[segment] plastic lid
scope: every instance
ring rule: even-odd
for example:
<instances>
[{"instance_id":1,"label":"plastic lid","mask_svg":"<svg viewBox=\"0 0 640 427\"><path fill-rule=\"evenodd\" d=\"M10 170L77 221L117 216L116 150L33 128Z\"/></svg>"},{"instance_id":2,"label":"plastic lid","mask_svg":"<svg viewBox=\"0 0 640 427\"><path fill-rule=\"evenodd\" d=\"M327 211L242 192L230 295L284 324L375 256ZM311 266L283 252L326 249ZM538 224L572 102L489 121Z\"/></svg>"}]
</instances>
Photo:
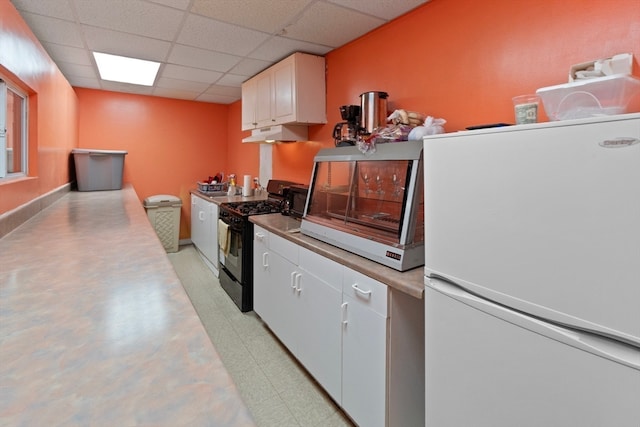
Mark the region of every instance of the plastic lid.
<instances>
[{"instance_id":1,"label":"plastic lid","mask_svg":"<svg viewBox=\"0 0 640 427\"><path fill-rule=\"evenodd\" d=\"M181 200L179 197L171 195L162 194L160 195L156 195L150 196L144 199L144 203L143 203L145 207L152 206L181 206Z\"/></svg>"},{"instance_id":2,"label":"plastic lid","mask_svg":"<svg viewBox=\"0 0 640 427\"><path fill-rule=\"evenodd\" d=\"M71 153L74 154L105 154L122 155L126 155L128 151L120 150L109 150L89 149L85 149L75 148L77 149L72 149Z\"/></svg>"}]
</instances>

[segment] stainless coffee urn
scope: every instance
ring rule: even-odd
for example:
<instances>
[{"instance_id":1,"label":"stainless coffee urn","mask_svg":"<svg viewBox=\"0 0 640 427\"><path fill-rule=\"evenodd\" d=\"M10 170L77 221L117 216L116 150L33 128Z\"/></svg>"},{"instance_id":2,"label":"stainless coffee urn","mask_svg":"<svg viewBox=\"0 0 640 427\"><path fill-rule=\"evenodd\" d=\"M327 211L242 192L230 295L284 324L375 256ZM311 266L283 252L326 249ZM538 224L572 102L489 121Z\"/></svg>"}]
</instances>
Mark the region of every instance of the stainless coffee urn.
<instances>
[{"instance_id":1,"label":"stainless coffee urn","mask_svg":"<svg viewBox=\"0 0 640 427\"><path fill-rule=\"evenodd\" d=\"M360 132L367 135L372 133L377 128L381 126L385 126L387 117L387 103L388 93L380 91L371 91L360 94L361 101Z\"/></svg>"}]
</instances>

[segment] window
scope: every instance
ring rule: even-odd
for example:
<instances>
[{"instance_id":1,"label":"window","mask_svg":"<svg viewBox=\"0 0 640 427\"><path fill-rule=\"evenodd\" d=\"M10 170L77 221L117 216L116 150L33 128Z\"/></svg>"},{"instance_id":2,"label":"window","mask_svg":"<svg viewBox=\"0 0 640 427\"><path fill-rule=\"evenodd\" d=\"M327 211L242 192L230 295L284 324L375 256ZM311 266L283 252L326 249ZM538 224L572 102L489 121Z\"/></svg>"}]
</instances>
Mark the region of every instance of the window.
<instances>
[{"instance_id":1,"label":"window","mask_svg":"<svg viewBox=\"0 0 640 427\"><path fill-rule=\"evenodd\" d=\"M27 173L27 161L28 157L27 152L27 95L19 89L7 81L0 79L0 179L9 177L20 176L25 176Z\"/></svg>"}]
</instances>

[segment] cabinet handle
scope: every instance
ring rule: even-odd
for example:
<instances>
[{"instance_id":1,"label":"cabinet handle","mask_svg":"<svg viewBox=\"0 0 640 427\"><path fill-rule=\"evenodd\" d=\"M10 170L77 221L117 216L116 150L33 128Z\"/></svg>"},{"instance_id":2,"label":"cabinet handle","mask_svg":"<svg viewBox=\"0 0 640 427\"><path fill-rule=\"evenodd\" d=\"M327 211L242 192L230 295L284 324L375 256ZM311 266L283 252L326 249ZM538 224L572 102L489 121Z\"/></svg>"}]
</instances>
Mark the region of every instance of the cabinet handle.
<instances>
[{"instance_id":1,"label":"cabinet handle","mask_svg":"<svg viewBox=\"0 0 640 427\"><path fill-rule=\"evenodd\" d=\"M296 290L299 295L301 291L300 283L300 280L302 276L302 274L301 273L297 273L296 276Z\"/></svg>"},{"instance_id":2,"label":"cabinet handle","mask_svg":"<svg viewBox=\"0 0 640 427\"><path fill-rule=\"evenodd\" d=\"M368 297L371 295L371 290L368 290L366 291L360 288L359 288L357 284L353 284L352 287L356 292Z\"/></svg>"},{"instance_id":3,"label":"cabinet handle","mask_svg":"<svg viewBox=\"0 0 640 427\"><path fill-rule=\"evenodd\" d=\"M268 268L268 252L264 252L263 254L262 261L262 265L264 269Z\"/></svg>"},{"instance_id":4,"label":"cabinet handle","mask_svg":"<svg viewBox=\"0 0 640 427\"><path fill-rule=\"evenodd\" d=\"M200 221L204 221L204 211L200 211L199 213L198 211L198 217Z\"/></svg>"},{"instance_id":5,"label":"cabinet handle","mask_svg":"<svg viewBox=\"0 0 640 427\"><path fill-rule=\"evenodd\" d=\"M256 232L256 240L263 241L265 236L264 233L260 232Z\"/></svg>"},{"instance_id":6,"label":"cabinet handle","mask_svg":"<svg viewBox=\"0 0 640 427\"><path fill-rule=\"evenodd\" d=\"M348 322L347 319L347 310L348 304L347 302L343 302L341 306L341 321L344 327L345 326L346 326Z\"/></svg>"},{"instance_id":7,"label":"cabinet handle","mask_svg":"<svg viewBox=\"0 0 640 427\"><path fill-rule=\"evenodd\" d=\"M295 279L297 272L296 273L295 271L291 273L290 278L290 283L291 287L295 292L296 288Z\"/></svg>"}]
</instances>

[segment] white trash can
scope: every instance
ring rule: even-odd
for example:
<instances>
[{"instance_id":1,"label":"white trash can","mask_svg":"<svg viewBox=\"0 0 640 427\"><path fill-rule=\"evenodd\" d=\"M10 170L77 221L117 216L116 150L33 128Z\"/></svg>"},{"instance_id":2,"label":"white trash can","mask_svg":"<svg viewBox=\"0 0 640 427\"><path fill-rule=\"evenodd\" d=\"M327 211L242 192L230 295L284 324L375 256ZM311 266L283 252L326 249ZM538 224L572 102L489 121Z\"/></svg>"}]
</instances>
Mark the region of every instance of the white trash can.
<instances>
[{"instance_id":1,"label":"white trash can","mask_svg":"<svg viewBox=\"0 0 640 427\"><path fill-rule=\"evenodd\" d=\"M143 204L145 208L150 222L164 247L167 252L177 252L179 247L180 212L182 204L180 198L170 195L155 195L146 198Z\"/></svg>"}]
</instances>

